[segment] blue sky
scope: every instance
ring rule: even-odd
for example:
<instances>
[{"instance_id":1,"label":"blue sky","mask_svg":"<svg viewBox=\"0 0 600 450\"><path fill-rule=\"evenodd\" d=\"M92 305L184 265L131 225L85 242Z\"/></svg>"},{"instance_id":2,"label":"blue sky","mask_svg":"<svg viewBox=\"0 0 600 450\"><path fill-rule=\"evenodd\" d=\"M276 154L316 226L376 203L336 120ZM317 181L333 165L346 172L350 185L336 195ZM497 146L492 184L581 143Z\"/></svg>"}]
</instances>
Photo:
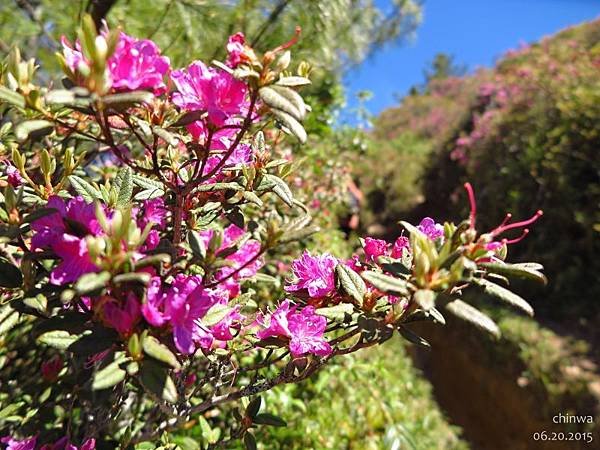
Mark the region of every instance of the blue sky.
<instances>
[{"instance_id":1,"label":"blue sky","mask_svg":"<svg viewBox=\"0 0 600 450\"><path fill-rule=\"evenodd\" d=\"M497 58L509 49L518 47L520 43L532 42L568 26L600 16L600 0L424 0L424 17L413 41L390 45L348 73L345 79L349 107L354 107L357 103L355 94L362 90L370 90L375 96L365 104L368 110L375 114L397 103L395 95L404 95L410 87L423 81L423 70L438 51L454 55L456 62L466 65L470 70L482 66L491 66ZM391 0L376 0L384 10Z\"/></svg>"}]
</instances>

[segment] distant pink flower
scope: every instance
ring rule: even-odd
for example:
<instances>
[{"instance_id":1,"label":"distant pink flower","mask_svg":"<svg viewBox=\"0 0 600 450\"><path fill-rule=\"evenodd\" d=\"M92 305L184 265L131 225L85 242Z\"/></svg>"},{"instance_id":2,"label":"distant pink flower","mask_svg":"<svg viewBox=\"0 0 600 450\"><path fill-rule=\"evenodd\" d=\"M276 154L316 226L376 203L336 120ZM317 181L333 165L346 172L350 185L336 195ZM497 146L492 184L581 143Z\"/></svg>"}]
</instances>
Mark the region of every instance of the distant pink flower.
<instances>
[{"instance_id":1,"label":"distant pink flower","mask_svg":"<svg viewBox=\"0 0 600 450\"><path fill-rule=\"evenodd\" d=\"M20 440L15 439L10 436L5 436L0 440L3 444L7 444L6 450L35 450L37 439L37 437L33 437L27 438Z\"/></svg>"},{"instance_id":2,"label":"distant pink flower","mask_svg":"<svg viewBox=\"0 0 600 450\"><path fill-rule=\"evenodd\" d=\"M228 52L227 63L230 67L235 67L241 63L247 60L245 53L245 37L243 33L239 32L230 36L226 47Z\"/></svg>"},{"instance_id":3,"label":"distant pink flower","mask_svg":"<svg viewBox=\"0 0 600 450\"><path fill-rule=\"evenodd\" d=\"M108 60L108 67L112 81L112 88L119 90L151 89L158 94L163 93L166 89L163 78L170 68L169 58L160 55L160 49L153 41L146 39L138 39L121 32L115 51Z\"/></svg>"},{"instance_id":4,"label":"distant pink flower","mask_svg":"<svg viewBox=\"0 0 600 450\"><path fill-rule=\"evenodd\" d=\"M286 299L270 316L264 317L260 316L259 324L266 327L258 332L257 335L260 339L265 339L269 337L284 337L289 338L289 345L290 351L293 357L299 357L310 353L321 356L326 356L332 353L331 345L324 339L324 334L327 323L325 317L315 314L313 306L308 306L299 311L294 307L290 307L290 302Z\"/></svg>"},{"instance_id":5,"label":"distant pink flower","mask_svg":"<svg viewBox=\"0 0 600 450\"><path fill-rule=\"evenodd\" d=\"M299 259L292 262L291 267L295 280L289 283L284 289L289 292L307 291L310 297L317 298L326 296L335 292L335 283L334 274L335 268L339 261L334 257L328 253L312 256L306 249Z\"/></svg>"},{"instance_id":6,"label":"distant pink flower","mask_svg":"<svg viewBox=\"0 0 600 450\"><path fill-rule=\"evenodd\" d=\"M420 231L426 235L430 240L435 240L444 236L444 228L442 224L436 223L433 219L429 217L425 217L420 223L417 227Z\"/></svg>"},{"instance_id":7,"label":"distant pink flower","mask_svg":"<svg viewBox=\"0 0 600 450\"><path fill-rule=\"evenodd\" d=\"M224 126L228 120L244 114L248 110L247 89L246 84L224 71L206 67L201 61L195 61L186 69L176 70L171 73L171 78L175 84L177 90L172 97L173 102L182 109L188 111L206 111L210 123L217 126Z\"/></svg>"},{"instance_id":8,"label":"distant pink flower","mask_svg":"<svg viewBox=\"0 0 600 450\"><path fill-rule=\"evenodd\" d=\"M7 182L13 187L19 187L24 181L17 168L9 164L5 164L5 170L7 177Z\"/></svg>"},{"instance_id":9,"label":"distant pink flower","mask_svg":"<svg viewBox=\"0 0 600 450\"><path fill-rule=\"evenodd\" d=\"M391 254L392 258L401 258L405 250L410 251L410 242L408 238L403 236L398 237L393 246Z\"/></svg>"},{"instance_id":10,"label":"distant pink flower","mask_svg":"<svg viewBox=\"0 0 600 450\"><path fill-rule=\"evenodd\" d=\"M388 243L384 240L368 237L364 239L364 243L363 247L367 261L376 262L379 256L386 256L388 253Z\"/></svg>"}]
</instances>

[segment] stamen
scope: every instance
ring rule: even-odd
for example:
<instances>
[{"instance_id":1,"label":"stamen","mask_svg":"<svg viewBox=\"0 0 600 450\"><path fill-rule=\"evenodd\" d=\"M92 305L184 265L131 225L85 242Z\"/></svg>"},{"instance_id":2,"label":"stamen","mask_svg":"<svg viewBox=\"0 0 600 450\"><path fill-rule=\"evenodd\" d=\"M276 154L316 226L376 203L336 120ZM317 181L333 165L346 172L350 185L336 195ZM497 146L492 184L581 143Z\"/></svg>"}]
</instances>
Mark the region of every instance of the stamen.
<instances>
[{"instance_id":1,"label":"stamen","mask_svg":"<svg viewBox=\"0 0 600 450\"><path fill-rule=\"evenodd\" d=\"M476 203L473 189L470 183L468 182L467 182L463 185L466 190L469 198L470 206L470 213L469 217L470 221L470 228L473 229L475 228L476 212Z\"/></svg>"},{"instance_id":2,"label":"stamen","mask_svg":"<svg viewBox=\"0 0 600 450\"><path fill-rule=\"evenodd\" d=\"M526 237L529 232L529 229L524 229L521 235L517 238L509 240L507 239L503 239L502 242L507 245L514 244L519 242Z\"/></svg>"},{"instance_id":3,"label":"stamen","mask_svg":"<svg viewBox=\"0 0 600 450\"><path fill-rule=\"evenodd\" d=\"M274 54L275 54L283 50L285 50L289 48L295 44L298 40L300 36L301 32L301 28L300 26L296 26L295 30L295 34L290 41L279 46L270 52Z\"/></svg>"},{"instance_id":4,"label":"stamen","mask_svg":"<svg viewBox=\"0 0 600 450\"><path fill-rule=\"evenodd\" d=\"M519 228L529 225L533 223L539 219L543 214L543 210L538 210L532 217L526 220L505 225L503 224L492 231L492 236L495 236L508 230Z\"/></svg>"}]
</instances>

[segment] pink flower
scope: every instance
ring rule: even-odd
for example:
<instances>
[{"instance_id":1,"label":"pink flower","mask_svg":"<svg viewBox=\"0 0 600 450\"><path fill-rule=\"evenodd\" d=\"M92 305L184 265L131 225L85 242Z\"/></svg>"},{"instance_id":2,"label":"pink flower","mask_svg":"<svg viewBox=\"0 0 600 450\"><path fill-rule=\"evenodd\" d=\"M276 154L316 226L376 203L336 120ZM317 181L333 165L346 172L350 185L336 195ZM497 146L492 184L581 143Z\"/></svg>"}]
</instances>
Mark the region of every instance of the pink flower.
<instances>
[{"instance_id":1,"label":"pink flower","mask_svg":"<svg viewBox=\"0 0 600 450\"><path fill-rule=\"evenodd\" d=\"M257 319L259 324L266 328L257 332L257 337L260 339L265 339L274 336L274 337L283 336L289 337L290 333L288 323L288 316L296 310L296 306L291 307L291 302L288 300L284 300L272 314L266 317L261 314Z\"/></svg>"},{"instance_id":2,"label":"pink flower","mask_svg":"<svg viewBox=\"0 0 600 450\"><path fill-rule=\"evenodd\" d=\"M138 225L142 230L148 223L152 223L162 230L166 225L167 210L164 205L164 201L162 197L151 199L143 201L141 211L142 215L138 220Z\"/></svg>"},{"instance_id":3,"label":"pink flower","mask_svg":"<svg viewBox=\"0 0 600 450\"><path fill-rule=\"evenodd\" d=\"M435 240L444 236L444 228L442 224L436 223L433 219L429 217L425 217L420 223L417 227L420 231L426 235L430 240Z\"/></svg>"},{"instance_id":4,"label":"pink flower","mask_svg":"<svg viewBox=\"0 0 600 450\"><path fill-rule=\"evenodd\" d=\"M96 218L94 205L85 202L82 197L76 197L65 203L65 200L57 196L51 196L48 201L46 207L58 210L31 223L31 227L34 232L31 242L32 249L43 248L50 248L62 260L50 274L50 280L52 284L60 285L75 281L84 274L99 270L91 261L85 239L89 235L99 236L103 232Z\"/></svg>"},{"instance_id":5,"label":"pink flower","mask_svg":"<svg viewBox=\"0 0 600 450\"><path fill-rule=\"evenodd\" d=\"M62 261L52 271L50 275L50 283L57 285L61 285L76 281L83 275L87 273L97 272L99 270L97 266L92 263L90 257L85 240L68 234L64 234L61 239L52 244L51 247L55 254L60 257Z\"/></svg>"},{"instance_id":6,"label":"pink flower","mask_svg":"<svg viewBox=\"0 0 600 450\"><path fill-rule=\"evenodd\" d=\"M403 236L398 237L393 246L391 254L392 258L402 258L404 251L410 252L410 242L408 238Z\"/></svg>"},{"instance_id":7,"label":"pink flower","mask_svg":"<svg viewBox=\"0 0 600 450\"><path fill-rule=\"evenodd\" d=\"M85 440L83 444L79 448L72 444L66 435L53 444L47 444L42 446L40 450L95 450L95 439L91 438Z\"/></svg>"},{"instance_id":8,"label":"pink flower","mask_svg":"<svg viewBox=\"0 0 600 450\"><path fill-rule=\"evenodd\" d=\"M310 353L321 356L328 356L333 351L330 345L324 338L324 333L327 323L326 318L318 315L314 313L314 308L308 305L298 313L294 313L289 317L288 321L291 337L289 347L292 354L295 357L301 356Z\"/></svg>"},{"instance_id":9,"label":"pink flower","mask_svg":"<svg viewBox=\"0 0 600 450\"><path fill-rule=\"evenodd\" d=\"M107 60L107 67L109 82L109 87L119 91L127 91L141 89L151 89L157 94L163 93L166 89L163 78L170 68L169 58L160 55L160 50L153 41L145 39L138 39L121 32L115 51ZM79 40L75 41L74 49L64 35L61 40L66 65L77 78L81 67L89 67L90 63L83 54ZM106 37L109 31L105 28L101 34Z\"/></svg>"},{"instance_id":10,"label":"pink flower","mask_svg":"<svg viewBox=\"0 0 600 450\"><path fill-rule=\"evenodd\" d=\"M291 267L295 280L285 287L285 291L290 292L307 291L310 297L315 298L323 297L331 294L335 292L335 284L334 273L338 260L328 253L312 256L306 249L300 258L292 262Z\"/></svg>"},{"instance_id":11,"label":"pink flower","mask_svg":"<svg viewBox=\"0 0 600 450\"><path fill-rule=\"evenodd\" d=\"M172 98L173 102L183 110L192 111L206 111L208 115L208 121L217 126L223 126L228 119L244 114L247 110L248 106L246 85L226 72L207 67L200 61L195 61L186 69L172 71L171 77L178 91L174 93Z\"/></svg>"},{"instance_id":12,"label":"pink flower","mask_svg":"<svg viewBox=\"0 0 600 450\"><path fill-rule=\"evenodd\" d=\"M170 67L169 58L160 55L160 49L153 41L146 39L137 39L121 32L115 51L108 60L108 68L112 82L112 88L119 90L151 89L158 94L162 93L167 89L162 79Z\"/></svg>"},{"instance_id":13,"label":"pink flower","mask_svg":"<svg viewBox=\"0 0 600 450\"><path fill-rule=\"evenodd\" d=\"M160 277L153 277L147 292L147 300L142 306L142 313L144 317L151 325L160 326L169 323L172 327L175 346L181 353L192 354L196 348L195 342L201 342L203 348L206 344L206 339L211 337L206 335L196 321L205 316L209 309L217 304L225 304L227 300L227 293L221 290L208 289L203 286L201 278L194 276L187 276L179 273L170 286L160 287Z\"/></svg>"},{"instance_id":14,"label":"pink flower","mask_svg":"<svg viewBox=\"0 0 600 450\"><path fill-rule=\"evenodd\" d=\"M239 281L249 278L255 275L264 264L264 259L259 255L261 250L261 245L257 240L249 239L236 251L225 258L232 264L222 268L215 273L214 278L216 281L223 280L223 282L218 284L218 288L228 290L230 299L236 297L240 292L240 286ZM216 253L219 257L219 253L229 248L239 239L244 235L245 231L233 224L224 229L223 235L223 239L220 247ZM211 230L207 230L199 234L204 241L205 246L208 246L215 233Z\"/></svg>"},{"instance_id":15,"label":"pink flower","mask_svg":"<svg viewBox=\"0 0 600 450\"><path fill-rule=\"evenodd\" d=\"M325 317L315 314L313 306L308 306L297 313L296 306L290 308L290 302L286 299L270 316L264 317L261 315L258 319L258 323L266 328L257 331L257 337L261 339L265 339L269 337L284 337L289 338L289 345L290 351L293 357L298 357L310 353L321 356L326 356L332 353L331 345L324 339L324 333L327 323Z\"/></svg>"},{"instance_id":16,"label":"pink flower","mask_svg":"<svg viewBox=\"0 0 600 450\"><path fill-rule=\"evenodd\" d=\"M124 336L128 336L132 333L135 326L141 317L141 311L140 302L132 292L129 292L124 305L119 305L116 299L111 299L103 304L103 315L104 321L108 326L113 328L119 333Z\"/></svg>"},{"instance_id":17,"label":"pink flower","mask_svg":"<svg viewBox=\"0 0 600 450\"><path fill-rule=\"evenodd\" d=\"M9 436L4 436L0 441L1 442L7 445L6 450L35 450L37 439L37 437L32 437L21 440L17 440Z\"/></svg>"},{"instance_id":18,"label":"pink flower","mask_svg":"<svg viewBox=\"0 0 600 450\"><path fill-rule=\"evenodd\" d=\"M7 182L13 187L19 187L23 182L24 181L20 174L19 170L15 167L9 164L5 164L5 170L7 177Z\"/></svg>"},{"instance_id":19,"label":"pink flower","mask_svg":"<svg viewBox=\"0 0 600 450\"><path fill-rule=\"evenodd\" d=\"M388 243L384 240L368 237L363 240L363 247L367 261L376 262L379 256L386 256L388 253Z\"/></svg>"},{"instance_id":20,"label":"pink flower","mask_svg":"<svg viewBox=\"0 0 600 450\"><path fill-rule=\"evenodd\" d=\"M230 36L226 47L228 53L227 62L226 60L227 65L234 68L241 63L246 62L250 59L248 54L248 50L246 46L245 37L241 31L235 34Z\"/></svg>"}]
</instances>

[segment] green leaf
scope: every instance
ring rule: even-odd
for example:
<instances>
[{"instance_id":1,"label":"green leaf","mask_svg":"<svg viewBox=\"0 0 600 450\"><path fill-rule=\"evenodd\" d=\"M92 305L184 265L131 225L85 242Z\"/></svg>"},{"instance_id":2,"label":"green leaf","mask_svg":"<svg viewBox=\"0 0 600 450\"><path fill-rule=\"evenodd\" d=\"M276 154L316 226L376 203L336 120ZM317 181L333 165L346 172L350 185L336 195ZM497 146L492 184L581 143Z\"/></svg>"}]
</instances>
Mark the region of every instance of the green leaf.
<instances>
[{"instance_id":1,"label":"green leaf","mask_svg":"<svg viewBox=\"0 0 600 450\"><path fill-rule=\"evenodd\" d=\"M398 325L398 330L401 335L408 341L416 345L426 348L431 348L430 344L424 339L418 335L408 328L402 325Z\"/></svg>"},{"instance_id":2,"label":"green leaf","mask_svg":"<svg viewBox=\"0 0 600 450\"><path fill-rule=\"evenodd\" d=\"M394 259L390 257L384 256L380 256L378 259L378 263L385 272L389 272L393 275L408 275L411 273L410 268L405 265L401 259Z\"/></svg>"},{"instance_id":3,"label":"green leaf","mask_svg":"<svg viewBox=\"0 0 600 450\"><path fill-rule=\"evenodd\" d=\"M30 138L35 138L44 136L50 133L54 130L54 125L52 122L45 120L30 120L28 121L22 122L17 125L14 132L16 137L18 141L22 142Z\"/></svg>"},{"instance_id":4,"label":"green leaf","mask_svg":"<svg viewBox=\"0 0 600 450\"><path fill-rule=\"evenodd\" d=\"M12 310L11 306L6 306L2 311L3 318L0 322L0 337L5 335L9 331L17 325L20 319L20 314L16 311Z\"/></svg>"},{"instance_id":5,"label":"green leaf","mask_svg":"<svg viewBox=\"0 0 600 450\"><path fill-rule=\"evenodd\" d=\"M47 297L42 294L38 294L33 297L28 297L23 299L23 303L27 306L41 313L45 313L47 306Z\"/></svg>"},{"instance_id":6,"label":"green leaf","mask_svg":"<svg viewBox=\"0 0 600 450\"><path fill-rule=\"evenodd\" d=\"M163 140L171 146L176 147L178 144L179 140L171 133L157 126L153 126L152 130L156 136L157 136Z\"/></svg>"},{"instance_id":7,"label":"green leaf","mask_svg":"<svg viewBox=\"0 0 600 450\"><path fill-rule=\"evenodd\" d=\"M427 313L434 321L443 325L447 324L444 317L439 310L434 307L427 311Z\"/></svg>"},{"instance_id":8,"label":"green leaf","mask_svg":"<svg viewBox=\"0 0 600 450\"><path fill-rule=\"evenodd\" d=\"M299 121L287 113L278 109L273 108L271 111L278 121L280 121L285 127L287 131L295 136L301 143L305 143L307 139L307 134L304 128Z\"/></svg>"},{"instance_id":9,"label":"green leaf","mask_svg":"<svg viewBox=\"0 0 600 450\"><path fill-rule=\"evenodd\" d=\"M313 225L290 231L285 231L283 235L277 241L282 244L302 240L320 231L320 227L316 225Z\"/></svg>"},{"instance_id":10,"label":"green leaf","mask_svg":"<svg viewBox=\"0 0 600 450\"><path fill-rule=\"evenodd\" d=\"M76 291L79 295L83 295L103 289L107 284L111 277L111 273L105 271L98 273L88 273L80 277L80 279L76 282L74 287Z\"/></svg>"},{"instance_id":11,"label":"green leaf","mask_svg":"<svg viewBox=\"0 0 600 450\"><path fill-rule=\"evenodd\" d=\"M91 325L93 326L89 329L84 330L81 334L77 336L77 339L68 346L67 350L80 356L87 357L102 352L111 348L118 339L118 334L114 329L105 327L98 325Z\"/></svg>"},{"instance_id":12,"label":"green leaf","mask_svg":"<svg viewBox=\"0 0 600 450\"><path fill-rule=\"evenodd\" d=\"M248 417L253 418L258 414L262 401L262 400L261 396L256 397L250 401L245 411L245 415Z\"/></svg>"},{"instance_id":13,"label":"green leaf","mask_svg":"<svg viewBox=\"0 0 600 450\"><path fill-rule=\"evenodd\" d=\"M71 185L76 192L83 197L86 202L90 203L96 200L102 199L102 196L99 190L85 180L79 177L71 174L68 178Z\"/></svg>"},{"instance_id":14,"label":"green leaf","mask_svg":"<svg viewBox=\"0 0 600 450\"><path fill-rule=\"evenodd\" d=\"M492 319L472 306L459 299L456 299L446 304L445 308L455 316L472 324L498 338L500 338L501 334L500 329Z\"/></svg>"},{"instance_id":15,"label":"green leaf","mask_svg":"<svg viewBox=\"0 0 600 450\"><path fill-rule=\"evenodd\" d=\"M474 280L474 283L482 287L485 293L513 306L521 310L530 316L534 315L533 309L528 302L516 294L507 289L489 281L484 279L480 279L478 280Z\"/></svg>"},{"instance_id":16,"label":"green leaf","mask_svg":"<svg viewBox=\"0 0 600 450\"><path fill-rule=\"evenodd\" d=\"M151 360L144 360L139 372L140 381L146 390L157 397L171 403L177 402L178 396L175 384L168 374L168 369L162 366L158 363Z\"/></svg>"},{"instance_id":17,"label":"green leaf","mask_svg":"<svg viewBox=\"0 0 600 450\"><path fill-rule=\"evenodd\" d=\"M284 427L288 425L284 420L279 417L269 413L260 413L253 419L253 423L263 425L279 427Z\"/></svg>"},{"instance_id":18,"label":"green leaf","mask_svg":"<svg viewBox=\"0 0 600 450\"><path fill-rule=\"evenodd\" d=\"M317 314L328 318L335 321L343 321L347 315L351 315L354 310L354 306L349 303L339 303L338 305L316 309L315 312Z\"/></svg>"},{"instance_id":19,"label":"green leaf","mask_svg":"<svg viewBox=\"0 0 600 450\"><path fill-rule=\"evenodd\" d=\"M113 283L117 285L121 284L132 283L144 286L146 286L149 282L152 277L150 273L144 272L128 272L130 273L119 274L113 278Z\"/></svg>"},{"instance_id":20,"label":"green leaf","mask_svg":"<svg viewBox=\"0 0 600 450\"><path fill-rule=\"evenodd\" d=\"M113 188L117 194L117 198L116 207L123 207L128 206L131 200L132 195L133 191L133 186L132 171L129 166L124 166L126 167L121 168L117 174L113 183Z\"/></svg>"},{"instance_id":21,"label":"green leaf","mask_svg":"<svg viewBox=\"0 0 600 450\"><path fill-rule=\"evenodd\" d=\"M274 175L270 174L266 174L263 178L263 182L268 186L268 190L270 190L278 196L285 203L291 208L294 204L294 199L293 194L290 189L288 185L280 178Z\"/></svg>"},{"instance_id":22,"label":"green leaf","mask_svg":"<svg viewBox=\"0 0 600 450\"><path fill-rule=\"evenodd\" d=\"M365 271L360 274L363 279L379 290L385 293L390 293L396 295L403 296L408 295L407 282L401 279L392 277L375 271Z\"/></svg>"},{"instance_id":23,"label":"green leaf","mask_svg":"<svg viewBox=\"0 0 600 450\"><path fill-rule=\"evenodd\" d=\"M20 94L4 86L0 86L0 100L8 103L14 106L21 108L25 108L25 98Z\"/></svg>"},{"instance_id":24,"label":"green leaf","mask_svg":"<svg viewBox=\"0 0 600 450\"><path fill-rule=\"evenodd\" d=\"M5 259L0 257L0 287L9 288L13 289L18 288L22 285L23 279L20 269Z\"/></svg>"},{"instance_id":25,"label":"green leaf","mask_svg":"<svg viewBox=\"0 0 600 450\"><path fill-rule=\"evenodd\" d=\"M49 91L44 95L44 99L47 104L71 104L75 102L76 98L75 93L72 91L64 89L53 90Z\"/></svg>"},{"instance_id":26,"label":"green leaf","mask_svg":"<svg viewBox=\"0 0 600 450\"><path fill-rule=\"evenodd\" d=\"M366 285L360 275L343 263L337 265L335 269L336 279L338 285L344 293L350 296L362 307L364 296L367 291Z\"/></svg>"},{"instance_id":27,"label":"green leaf","mask_svg":"<svg viewBox=\"0 0 600 450\"><path fill-rule=\"evenodd\" d=\"M121 110L137 105L135 104L144 103L150 104L154 98L154 96L151 92L145 91L133 91L125 93L113 94L105 96L101 99L105 106L109 107L116 110Z\"/></svg>"},{"instance_id":28,"label":"green leaf","mask_svg":"<svg viewBox=\"0 0 600 450\"><path fill-rule=\"evenodd\" d=\"M38 208L40 209L35 209L35 210L28 214L23 218L22 223L30 223L52 214L57 212L57 209L53 208Z\"/></svg>"},{"instance_id":29,"label":"green leaf","mask_svg":"<svg viewBox=\"0 0 600 450\"><path fill-rule=\"evenodd\" d=\"M232 183L223 183L203 184L197 187L195 191L202 192L211 192L215 191L228 190L243 191L245 188L237 183L230 182Z\"/></svg>"},{"instance_id":30,"label":"green leaf","mask_svg":"<svg viewBox=\"0 0 600 450\"><path fill-rule=\"evenodd\" d=\"M485 269L489 272L511 278L511 277L528 279L539 282L543 284L547 284L547 278L538 269L534 269L527 265L515 264L489 263L479 263L478 266Z\"/></svg>"},{"instance_id":31,"label":"green leaf","mask_svg":"<svg viewBox=\"0 0 600 450\"><path fill-rule=\"evenodd\" d=\"M248 431L244 434L243 438L244 446L246 450L257 450L257 445L256 440L253 434Z\"/></svg>"},{"instance_id":32,"label":"green leaf","mask_svg":"<svg viewBox=\"0 0 600 450\"><path fill-rule=\"evenodd\" d=\"M49 331L42 334L37 338L38 342L42 343L51 347L56 348L62 350L67 350L69 346L76 342L80 337L79 335L74 335L65 330L52 330L54 331Z\"/></svg>"},{"instance_id":33,"label":"green leaf","mask_svg":"<svg viewBox=\"0 0 600 450\"><path fill-rule=\"evenodd\" d=\"M301 98L302 104L302 110L287 94L287 90L299 96L295 91L285 87L281 87L278 89L271 87L263 87L259 89L259 95L261 99L266 105L275 110L278 110L287 114L298 122L304 118L305 112L305 107Z\"/></svg>"},{"instance_id":34,"label":"green leaf","mask_svg":"<svg viewBox=\"0 0 600 450\"><path fill-rule=\"evenodd\" d=\"M101 390L110 388L122 382L126 376L127 372L119 367L123 360L123 358L112 362L100 370L94 373L92 384L91 386L92 390Z\"/></svg>"},{"instance_id":35,"label":"green leaf","mask_svg":"<svg viewBox=\"0 0 600 450\"><path fill-rule=\"evenodd\" d=\"M194 230L189 230L187 237L188 244L189 244L193 254L197 257L203 259L206 257L206 247L203 241L198 232Z\"/></svg>"},{"instance_id":36,"label":"green leaf","mask_svg":"<svg viewBox=\"0 0 600 450\"><path fill-rule=\"evenodd\" d=\"M276 85L283 86L291 87L304 86L311 84L311 81L307 78L299 76L289 76L287 77L281 77L276 83Z\"/></svg>"},{"instance_id":37,"label":"green leaf","mask_svg":"<svg viewBox=\"0 0 600 450\"><path fill-rule=\"evenodd\" d=\"M413 297L416 303L425 311L429 311L434 307L434 303L436 296L434 292L428 289L420 289L415 292Z\"/></svg>"},{"instance_id":38,"label":"green leaf","mask_svg":"<svg viewBox=\"0 0 600 450\"><path fill-rule=\"evenodd\" d=\"M226 305L217 304L210 308L206 314L201 320L202 325L209 327L215 325L226 317L230 312L232 308Z\"/></svg>"},{"instance_id":39,"label":"green leaf","mask_svg":"<svg viewBox=\"0 0 600 450\"><path fill-rule=\"evenodd\" d=\"M258 206L263 206L263 202L254 192L248 191L244 191L242 194L243 198L249 202L252 203L256 204Z\"/></svg>"},{"instance_id":40,"label":"green leaf","mask_svg":"<svg viewBox=\"0 0 600 450\"><path fill-rule=\"evenodd\" d=\"M157 360L165 363L173 367L174 369L179 370L181 366L177 358L170 350L167 346L158 341L155 337L151 336L146 336L143 338L143 342L142 346L145 353L153 358Z\"/></svg>"},{"instance_id":41,"label":"green leaf","mask_svg":"<svg viewBox=\"0 0 600 450\"><path fill-rule=\"evenodd\" d=\"M290 111L286 111L298 120L301 121L305 119L307 109L306 105L302 97L294 90L287 87L274 85L271 88L291 103L299 113L298 116L294 116Z\"/></svg>"}]
</instances>

